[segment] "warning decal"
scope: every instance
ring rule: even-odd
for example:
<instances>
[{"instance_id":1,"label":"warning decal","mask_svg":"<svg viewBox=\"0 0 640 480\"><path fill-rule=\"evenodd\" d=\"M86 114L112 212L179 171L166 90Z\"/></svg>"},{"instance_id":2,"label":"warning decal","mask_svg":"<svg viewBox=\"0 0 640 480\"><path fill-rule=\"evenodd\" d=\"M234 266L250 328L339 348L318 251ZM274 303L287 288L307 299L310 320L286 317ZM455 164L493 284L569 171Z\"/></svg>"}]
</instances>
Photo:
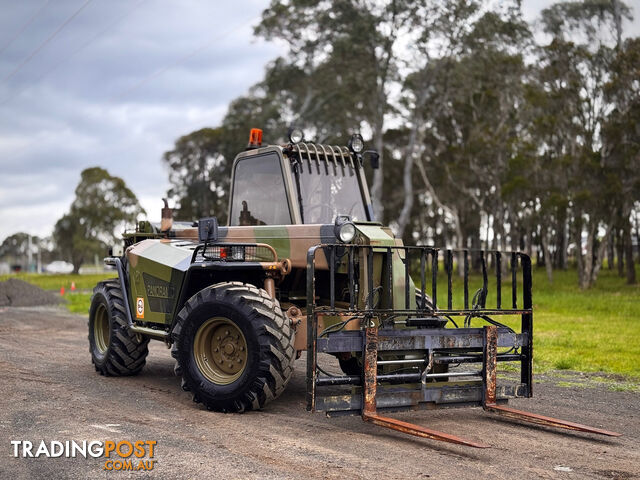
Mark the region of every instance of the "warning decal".
<instances>
[{"instance_id":1,"label":"warning decal","mask_svg":"<svg viewBox=\"0 0 640 480\"><path fill-rule=\"evenodd\" d=\"M143 297L137 297L136 304L136 318L144 318L144 301Z\"/></svg>"}]
</instances>

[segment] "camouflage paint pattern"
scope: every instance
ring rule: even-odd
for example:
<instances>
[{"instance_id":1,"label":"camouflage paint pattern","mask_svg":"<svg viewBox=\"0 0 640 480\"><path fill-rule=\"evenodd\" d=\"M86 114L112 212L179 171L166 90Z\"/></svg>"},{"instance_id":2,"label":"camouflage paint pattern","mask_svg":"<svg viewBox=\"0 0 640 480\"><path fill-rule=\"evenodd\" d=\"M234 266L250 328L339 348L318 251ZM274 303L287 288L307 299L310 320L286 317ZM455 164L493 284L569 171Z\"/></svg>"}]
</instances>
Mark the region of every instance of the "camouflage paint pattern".
<instances>
[{"instance_id":1,"label":"camouflage paint pattern","mask_svg":"<svg viewBox=\"0 0 640 480\"><path fill-rule=\"evenodd\" d=\"M171 225L169 216L163 210L163 233L152 233L150 228L124 237L139 242L127 248L129 290L128 295L135 323L171 324L177 312L177 304L198 240L198 228L178 228L166 230L167 225ZM300 214L293 193L292 171L290 166L296 154L320 161L348 162L357 167L363 200L368 217L373 220L372 208L363 170L357 158L343 147L317 146L310 144L299 144L290 149L286 146L269 146L240 153L233 162L275 152L280 158L292 216L293 225L219 226L217 244L265 244L273 247L277 255L276 261L289 260L293 269L306 269L308 248L320 244L334 244L339 242L334 233L335 225L300 224ZM356 223L357 235L354 241L360 244L384 247L398 245L401 240L395 239L390 229L372 221ZM404 308L404 262L397 250L393 255L393 303L395 308ZM374 250L374 262L373 266L374 288L382 284L385 249ZM316 253L316 269L328 270L328 262L321 250ZM364 306L368 294L365 281L363 287L359 293L358 304ZM365 258L360 261L360 278L367 278ZM346 273L346 263L338 267L338 272ZM264 264L265 270L277 268L272 264ZM410 300L415 306L415 298Z\"/></svg>"},{"instance_id":2,"label":"camouflage paint pattern","mask_svg":"<svg viewBox=\"0 0 640 480\"><path fill-rule=\"evenodd\" d=\"M129 300L133 314L134 321L165 324L171 322L175 314L175 307L180 294L186 271L190 266L194 248L197 244L192 242L176 241L164 239L148 239L140 242L127 249L126 253L129 265L128 273L130 289ZM142 298L142 309L138 308Z\"/></svg>"},{"instance_id":3,"label":"camouflage paint pattern","mask_svg":"<svg viewBox=\"0 0 640 480\"><path fill-rule=\"evenodd\" d=\"M190 266L194 250L198 244L196 229L181 230L179 239L146 239L128 248L126 252L129 265L128 275L130 288L129 300L136 322L170 324L177 313L176 308L187 270ZM318 244L337 243L333 225L288 225L284 226L256 226L220 227L217 245L244 243L270 245L276 250L278 261L289 259L293 268L306 269L308 248ZM365 245L392 246L398 244L388 228L372 224L356 224L358 242ZM393 266L394 290L394 307L404 308L404 265L399 253L394 251ZM382 270L385 248L374 255L374 288L382 283ZM320 270L329 269L323 251L318 251L315 267ZM363 287L357 303L364 306L368 293ZM367 278L366 263L363 258L360 262L361 278ZM271 263L264 262L266 270L274 268ZM137 311L142 298L142 312ZM346 264L337 271L346 271Z\"/></svg>"}]
</instances>

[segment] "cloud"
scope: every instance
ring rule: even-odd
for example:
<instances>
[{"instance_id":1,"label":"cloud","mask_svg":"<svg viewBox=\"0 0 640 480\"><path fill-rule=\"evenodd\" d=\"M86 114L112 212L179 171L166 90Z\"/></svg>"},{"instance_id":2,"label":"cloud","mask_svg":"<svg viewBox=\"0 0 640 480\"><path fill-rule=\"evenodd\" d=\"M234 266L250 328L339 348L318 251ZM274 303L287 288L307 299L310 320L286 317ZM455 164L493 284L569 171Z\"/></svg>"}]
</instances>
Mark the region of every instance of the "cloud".
<instances>
[{"instance_id":1,"label":"cloud","mask_svg":"<svg viewBox=\"0 0 640 480\"><path fill-rule=\"evenodd\" d=\"M148 0L137 2L120 0L107 2L93 1L54 39L7 81L0 82L0 238L22 230L41 235L50 233L55 222L69 207L82 169L97 165L123 178L136 194L152 219L159 218L161 199L168 189L167 172L161 161L162 153L171 148L175 139L193 130L220 122L230 102L262 78L264 65L280 53L279 47L254 39L252 25L269 1L223 2ZM39 2L5 2L0 20L0 50L16 37L0 56L0 79L4 79L70 16L85 0L59 0L49 3L21 35L15 37L20 28L44 4Z\"/></svg>"},{"instance_id":2,"label":"cloud","mask_svg":"<svg viewBox=\"0 0 640 480\"><path fill-rule=\"evenodd\" d=\"M55 222L69 206L82 169L98 165L123 178L139 198L152 220L159 218L160 199L168 189L167 172L161 161L162 153L170 149L175 139L198 128L219 124L230 102L263 77L264 65L282 52L279 46L254 39L251 24L269 4L269 0L253 0L238 2L218 2L199 0L111 0L107 2L94 0L46 46L7 81L0 82L0 239L19 230L41 235L50 233ZM28 27L17 37L19 30L42 6L46 0L14 2L3 0L0 18L0 80L8 76L83 4L85 0L51 0ZM538 12L553 2L528 0L522 3L527 19L534 19ZM639 35L639 18L627 27L628 34Z\"/></svg>"}]
</instances>

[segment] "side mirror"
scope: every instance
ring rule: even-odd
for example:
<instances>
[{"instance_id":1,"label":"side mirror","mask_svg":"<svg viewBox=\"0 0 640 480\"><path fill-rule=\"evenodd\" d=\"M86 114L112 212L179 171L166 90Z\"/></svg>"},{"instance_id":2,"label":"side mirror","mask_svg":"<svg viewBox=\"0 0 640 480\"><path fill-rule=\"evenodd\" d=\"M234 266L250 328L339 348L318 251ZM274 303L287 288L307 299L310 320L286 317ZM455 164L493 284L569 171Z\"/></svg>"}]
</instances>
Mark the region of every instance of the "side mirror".
<instances>
[{"instance_id":1,"label":"side mirror","mask_svg":"<svg viewBox=\"0 0 640 480\"><path fill-rule=\"evenodd\" d=\"M363 156L368 157L372 168L374 169L378 169L379 167L379 157L380 157L378 152L374 150L368 150L363 153Z\"/></svg>"},{"instance_id":2,"label":"side mirror","mask_svg":"<svg viewBox=\"0 0 640 480\"><path fill-rule=\"evenodd\" d=\"M198 223L198 235L200 243L208 243L217 241L218 237L218 223L216 217L201 218Z\"/></svg>"}]
</instances>

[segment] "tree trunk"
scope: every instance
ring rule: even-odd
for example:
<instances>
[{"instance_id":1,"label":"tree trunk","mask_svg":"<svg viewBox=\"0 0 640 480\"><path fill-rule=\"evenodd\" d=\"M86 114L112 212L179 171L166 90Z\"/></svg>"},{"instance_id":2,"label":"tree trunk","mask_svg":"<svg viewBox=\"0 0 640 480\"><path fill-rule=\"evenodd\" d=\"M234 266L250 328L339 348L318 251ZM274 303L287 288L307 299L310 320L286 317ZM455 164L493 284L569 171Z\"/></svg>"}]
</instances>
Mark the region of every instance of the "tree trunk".
<instances>
[{"instance_id":1,"label":"tree trunk","mask_svg":"<svg viewBox=\"0 0 640 480\"><path fill-rule=\"evenodd\" d=\"M498 203L495 214L495 221L493 222L494 238L494 244L496 250L506 250L505 225L505 211L504 206L499 199ZM500 188L498 187L497 191L498 199L501 195Z\"/></svg>"},{"instance_id":2,"label":"tree trunk","mask_svg":"<svg viewBox=\"0 0 640 480\"><path fill-rule=\"evenodd\" d=\"M585 258L582 251L582 229L583 227L579 212L577 212L573 227L573 234L576 247L576 251L575 253L578 277L578 281L580 288L585 289L587 282L585 272L586 268L585 263Z\"/></svg>"},{"instance_id":3,"label":"tree trunk","mask_svg":"<svg viewBox=\"0 0 640 480\"><path fill-rule=\"evenodd\" d=\"M383 181L384 154L383 129L382 122L380 122L375 124L374 135L374 142L375 148L379 155L379 168L374 171L373 180L371 191L371 198L375 217L375 220L384 224L384 208L381 199L382 199Z\"/></svg>"},{"instance_id":4,"label":"tree trunk","mask_svg":"<svg viewBox=\"0 0 640 480\"><path fill-rule=\"evenodd\" d=\"M587 238L586 255L582 255L581 250L577 256L579 279L579 284L582 289L587 289L592 287L595 283L605 255L607 241L611 232L611 228L607 227L604 237L598 242L597 236L598 226L598 222L590 219L587 234ZM576 228L577 238L581 237L582 228ZM581 245L579 242L577 245Z\"/></svg>"},{"instance_id":5,"label":"tree trunk","mask_svg":"<svg viewBox=\"0 0 640 480\"><path fill-rule=\"evenodd\" d=\"M502 202L500 204L500 219L501 217L500 226L500 241L498 245L498 249L504 253L507 249L507 239L506 230L504 226L506 222L508 214L506 208ZM503 261L501 264L501 274L506 276L507 272L507 264ZM507 215L504 214L507 213Z\"/></svg>"},{"instance_id":6,"label":"tree trunk","mask_svg":"<svg viewBox=\"0 0 640 480\"><path fill-rule=\"evenodd\" d=\"M418 129L418 119L416 114L413 120L413 125L411 131L407 148L407 153L405 157L405 162L403 174L404 198L403 206L398 219L397 236L403 238L405 229L409 222L412 209L414 203L413 182L413 178L412 174L414 162L414 157L417 153L416 148Z\"/></svg>"},{"instance_id":7,"label":"tree trunk","mask_svg":"<svg viewBox=\"0 0 640 480\"><path fill-rule=\"evenodd\" d=\"M73 269L72 273L75 274L79 274L79 269L80 269L83 262L83 259L76 259L72 260Z\"/></svg>"},{"instance_id":8,"label":"tree trunk","mask_svg":"<svg viewBox=\"0 0 640 480\"><path fill-rule=\"evenodd\" d=\"M541 231L540 237L544 258L545 267L549 283L553 283L553 269L549 247L547 230L546 226L542 226Z\"/></svg>"},{"instance_id":9,"label":"tree trunk","mask_svg":"<svg viewBox=\"0 0 640 480\"><path fill-rule=\"evenodd\" d=\"M516 226L512 224L511 227L510 235L511 245L511 250L515 252L519 250L519 240L521 236L520 230L521 232L520 226Z\"/></svg>"},{"instance_id":10,"label":"tree trunk","mask_svg":"<svg viewBox=\"0 0 640 480\"><path fill-rule=\"evenodd\" d=\"M529 229L528 229L523 239L524 239L524 250L526 254L530 257L532 257L533 253L533 249L532 245L533 243L532 239L533 235L531 230Z\"/></svg>"},{"instance_id":11,"label":"tree trunk","mask_svg":"<svg viewBox=\"0 0 640 480\"><path fill-rule=\"evenodd\" d=\"M562 241L559 246L559 253L560 257L559 266L562 270L568 270L568 245L569 227L567 219L567 213L565 208L563 214L559 223L559 228L562 232Z\"/></svg>"},{"instance_id":12,"label":"tree trunk","mask_svg":"<svg viewBox=\"0 0 640 480\"><path fill-rule=\"evenodd\" d=\"M596 241L597 229L593 221L591 219L588 224L587 233L587 238L586 253L584 257L583 283L582 288L587 289L591 287L591 280L593 272L594 264L595 243Z\"/></svg>"},{"instance_id":13,"label":"tree trunk","mask_svg":"<svg viewBox=\"0 0 640 480\"><path fill-rule=\"evenodd\" d=\"M481 244L481 240L480 231L479 231L473 235L471 245L472 250L470 253L470 269L476 272L479 272L481 268L481 263L480 256L478 252L482 248Z\"/></svg>"},{"instance_id":14,"label":"tree trunk","mask_svg":"<svg viewBox=\"0 0 640 480\"><path fill-rule=\"evenodd\" d=\"M616 34L616 48L619 49L621 45L622 39L622 33L623 29L622 24L622 18L620 4L619 0L612 0L614 22Z\"/></svg>"},{"instance_id":15,"label":"tree trunk","mask_svg":"<svg viewBox=\"0 0 640 480\"><path fill-rule=\"evenodd\" d=\"M453 219L456 237L456 248L461 250L465 248L465 237L463 234L462 225L459 214L457 209L446 206L441 201L429 179L425 168L421 158L417 157L415 160L421 177L426 188L435 204ZM463 268L462 254L458 254L458 267L460 276L462 276L464 271Z\"/></svg>"},{"instance_id":16,"label":"tree trunk","mask_svg":"<svg viewBox=\"0 0 640 480\"><path fill-rule=\"evenodd\" d=\"M615 231L616 246L617 266L618 276L623 277L625 276L624 271L624 233L622 229L618 228Z\"/></svg>"},{"instance_id":17,"label":"tree trunk","mask_svg":"<svg viewBox=\"0 0 640 480\"><path fill-rule=\"evenodd\" d=\"M596 251L594 253L596 254L592 257L594 264L592 270L589 286L590 287L594 285L596 281L604 259L606 243L608 237L610 233L610 229L608 228L605 234Z\"/></svg>"},{"instance_id":18,"label":"tree trunk","mask_svg":"<svg viewBox=\"0 0 640 480\"><path fill-rule=\"evenodd\" d=\"M611 270L614 268L614 254L615 250L614 245L614 235L611 235L607 243L607 253L608 265L608 269Z\"/></svg>"},{"instance_id":19,"label":"tree trunk","mask_svg":"<svg viewBox=\"0 0 640 480\"><path fill-rule=\"evenodd\" d=\"M627 216L625 228L623 229L624 241L624 250L626 262L626 278L628 284L636 284L636 278L635 265L633 261L633 248L631 234L631 226Z\"/></svg>"},{"instance_id":20,"label":"tree trunk","mask_svg":"<svg viewBox=\"0 0 640 480\"><path fill-rule=\"evenodd\" d=\"M636 228L636 247L637 251L638 263L640 263L640 217L638 213L636 213L636 220L635 224Z\"/></svg>"}]
</instances>

